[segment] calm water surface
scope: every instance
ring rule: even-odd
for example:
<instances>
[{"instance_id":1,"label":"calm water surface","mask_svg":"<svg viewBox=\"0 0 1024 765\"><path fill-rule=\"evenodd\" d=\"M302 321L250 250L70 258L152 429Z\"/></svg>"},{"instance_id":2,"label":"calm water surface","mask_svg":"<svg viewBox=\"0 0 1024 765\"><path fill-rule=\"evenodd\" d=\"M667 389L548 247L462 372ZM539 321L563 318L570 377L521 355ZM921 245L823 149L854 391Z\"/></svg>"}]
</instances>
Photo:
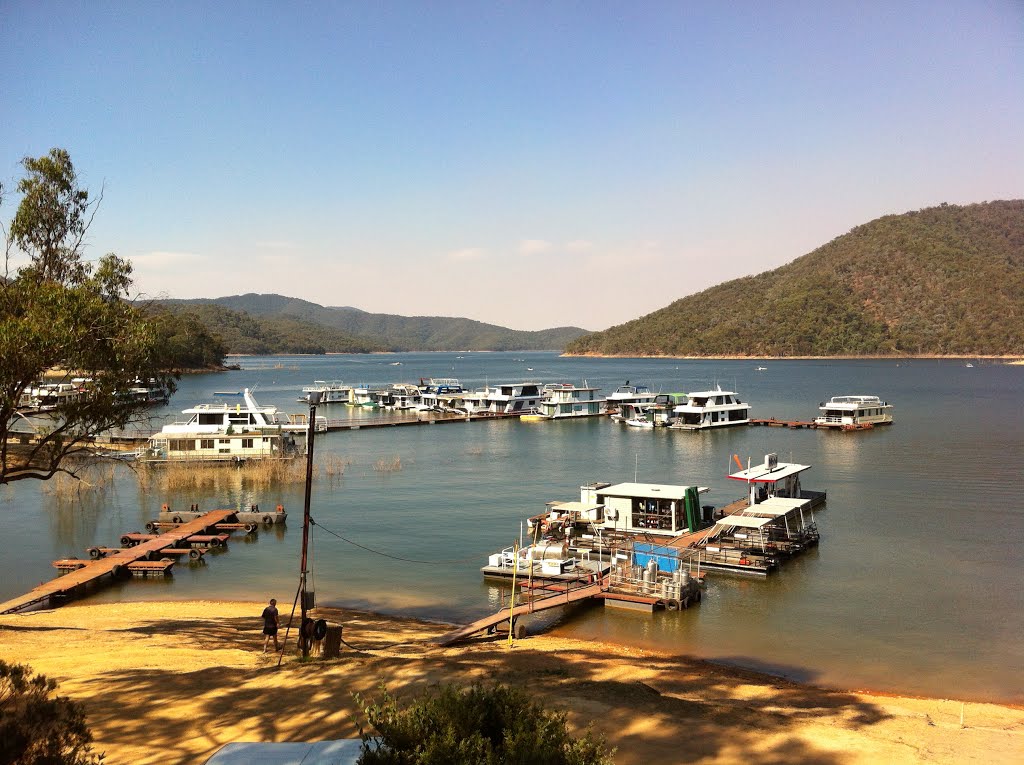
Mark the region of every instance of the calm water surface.
<instances>
[{"instance_id":1,"label":"calm water surface","mask_svg":"<svg viewBox=\"0 0 1024 765\"><path fill-rule=\"evenodd\" d=\"M382 384L451 375L471 386L525 380L588 382L608 392L627 380L667 392L704 389L720 383L753 404L753 416L808 420L831 394L876 394L895 404L895 425L859 434L749 427L702 433L633 430L602 418L542 423L506 421L337 432L317 437L316 455L350 461L343 476L321 473L313 488L313 582L319 602L450 621L466 620L495 610L504 592L482 581L478 570L489 552L514 542L524 516L540 511L546 501L577 499L579 485L597 480L694 483L712 487L705 500L719 506L743 494L726 476L733 453L759 463L767 451L812 466L803 484L828 491L828 508L818 513L821 546L764 581L712 575L699 609L642 615L589 605L546 617L542 624L562 634L666 649L760 669L817 684L907 692L940 697L1024 701L1024 588L1021 580L1024 520L1019 484L1024 471L1024 367L950 361L720 361L563 359L554 354L521 353L245 358L240 371L187 377L170 406L154 413L165 421L216 392L256 387L258 401L301 413L300 389L318 378ZM0 510L6 523L0 599L11 598L52 577L51 559L83 554L88 546L114 544L123 531L140 530L165 501L179 507L198 502L204 508L284 504L294 518L289 527L234 541L204 565L177 566L173 580L126 581L93 597L97 601L212 598L292 601L298 581L302 484L253 491L237 483L215 491L163 494L124 470L114 482L70 495L49 485L23 484L0 488ZM383 416L334 405L319 410L331 417ZM375 471L375 462L397 457L401 470Z\"/></svg>"}]
</instances>

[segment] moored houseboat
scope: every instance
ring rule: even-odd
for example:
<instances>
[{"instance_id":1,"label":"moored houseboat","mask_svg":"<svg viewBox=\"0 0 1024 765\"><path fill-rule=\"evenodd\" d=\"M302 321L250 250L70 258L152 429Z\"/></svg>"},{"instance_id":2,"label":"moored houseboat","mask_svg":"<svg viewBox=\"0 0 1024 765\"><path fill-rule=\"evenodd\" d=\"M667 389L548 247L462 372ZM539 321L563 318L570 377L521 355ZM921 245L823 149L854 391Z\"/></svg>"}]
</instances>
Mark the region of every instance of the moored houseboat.
<instances>
[{"instance_id":1,"label":"moored houseboat","mask_svg":"<svg viewBox=\"0 0 1024 765\"><path fill-rule=\"evenodd\" d=\"M625 384L618 387L607 396L605 407L605 412L615 419L625 419L623 407L628 404L650 404L654 402L657 395L647 385L631 385L627 379Z\"/></svg>"},{"instance_id":2,"label":"moored houseboat","mask_svg":"<svg viewBox=\"0 0 1024 765\"><path fill-rule=\"evenodd\" d=\"M819 405L820 415L814 419L814 424L819 427L831 427L850 430L855 429L862 429L893 423L892 405L876 396L864 395L833 396Z\"/></svg>"},{"instance_id":3,"label":"moored houseboat","mask_svg":"<svg viewBox=\"0 0 1024 765\"><path fill-rule=\"evenodd\" d=\"M313 385L304 387L302 391L305 395L298 400L309 402L313 394L319 394L319 404L348 403L352 398L352 386L346 384L342 381L334 381L316 380Z\"/></svg>"},{"instance_id":4,"label":"moored houseboat","mask_svg":"<svg viewBox=\"0 0 1024 765\"><path fill-rule=\"evenodd\" d=\"M234 403L202 404L181 411L188 420L164 425L160 431L149 438L147 447L139 456L139 461L155 464L177 462L241 462L252 459L288 458L299 454L293 433L307 431L308 425L302 422L285 423L278 420L276 407L259 405L248 388L239 394L220 394L241 398Z\"/></svg>"},{"instance_id":5,"label":"moored houseboat","mask_svg":"<svg viewBox=\"0 0 1024 765\"><path fill-rule=\"evenodd\" d=\"M604 413L605 399L598 396L600 388L588 386L585 382L581 387L571 383L558 383L545 385L542 396L538 405L536 415L546 419L557 419L579 417L597 416Z\"/></svg>"},{"instance_id":6,"label":"moored houseboat","mask_svg":"<svg viewBox=\"0 0 1024 765\"><path fill-rule=\"evenodd\" d=\"M734 391L722 390L719 385L715 390L711 390L688 393L686 402L674 407L674 419L670 427L685 430L699 430L749 424L750 415L750 405L742 402Z\"/></svg>"}]
</instances>

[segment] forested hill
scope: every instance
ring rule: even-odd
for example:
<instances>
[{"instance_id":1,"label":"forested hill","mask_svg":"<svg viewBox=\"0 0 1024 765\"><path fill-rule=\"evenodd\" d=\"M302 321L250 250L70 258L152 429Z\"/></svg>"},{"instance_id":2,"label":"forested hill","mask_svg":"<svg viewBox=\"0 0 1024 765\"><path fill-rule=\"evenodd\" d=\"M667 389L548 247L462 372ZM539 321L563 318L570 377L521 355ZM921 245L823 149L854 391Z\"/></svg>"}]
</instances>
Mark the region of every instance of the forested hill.
<instances>
[{"instance_id":1,"label":"forested hill","mask_svg":"<svg viewBox=\"0 0 1024 765\"><path fill-rule=\"evenodd\" d=\"M1012 200L961 206L947 205L881 218L860 226L785 266L754 276L733 280L681 299L649 315L575 341L565 351L577 355L761 356L904 355L1024 355L1024 200Z\"/></svg>"},{"instance_id":2,"label":"forested hill","mask_svg":"<svg viewBox=\"0 0 1024 765\"><path fill-rule=\"evenodd\" d=\"M519 331L462 318L444 317L412 317L370 313L349 307L326 307L306 301L274 294L248 294L211 299L166 300L161 303L174 311L195 314L215 333L221 336L231 353L298 353L393 351L444 351L561 350L572 340L586 333L582 328L567 327L536 331Z\"/></svg>"}]
</instances>

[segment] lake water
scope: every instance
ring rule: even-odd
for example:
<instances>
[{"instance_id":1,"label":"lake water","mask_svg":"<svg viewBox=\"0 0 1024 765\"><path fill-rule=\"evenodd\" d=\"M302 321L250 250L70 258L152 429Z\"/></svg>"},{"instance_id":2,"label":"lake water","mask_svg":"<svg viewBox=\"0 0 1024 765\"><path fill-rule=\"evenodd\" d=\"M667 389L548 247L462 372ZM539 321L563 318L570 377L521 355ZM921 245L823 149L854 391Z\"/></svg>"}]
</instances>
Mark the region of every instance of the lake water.
<instances>
[{"instance_id":1,"label":"lake water","mask_svg":"<svg viewBox=\"0 0 1024 765\"><path fill-rule=\"evenodd\" d=\"M296 398L316 378L380 384L452 375L470 386L525 380L587 382L609 392L627 380L667 392L705 389L719 382L753 404L753 416L811 420L820 401L839 394L876 394L896 405L894 426L856 433L740 427L711 432L639 431L602 418L539 423L514 420L335 432L316 437L316 456L350 461L343 476L322 473L313 486L312 515L321 526L313 534L311 584L321 605L339 605L448 621L463 621L493 612L501 603L502 589L483 582L479 570L488 553L514 542L525 516L541 511L546 501L578 499L580 484L601 480L710 485L702 501L720 506L743 495L743 487L726 478L733 453L758 464L768 452L813 466L802 483L828 492L828 508L817 514L822 544L762 581L711 574L701 606L686 611L637 614L592 605L545 617L542 625L558 633L669 650L764 670L816 684L978 700L1024 701L1024 586L1024 506L1020 494L1024 469L1024 367L945 360L787 361L707 361L561 358L553 353L519 353L240 358L243 370L185 377L171 405L154 413L164 420L218 392L256 387L257 400L289 412L306 411ZM90 602L153 599L294 599L298 578L303 486L299 483L256 491L229 481L220 490L164 494L122 470L112 483L84 487L74 495L30 482L0 488L0 509L5 523L0 600L18 595L53 575L52 559L83 555L90 545L115 545L122 532L142 529L164 503L205 508L285 505L292 515L288 527L232 540L228 550L201 565L178 565L172 580L129 580L102 591ZM348 407L333 405L319 410L331 417L355 416ZM401 469L378 471L375 464L398 457Z\"/></svg>"}]
</instances>

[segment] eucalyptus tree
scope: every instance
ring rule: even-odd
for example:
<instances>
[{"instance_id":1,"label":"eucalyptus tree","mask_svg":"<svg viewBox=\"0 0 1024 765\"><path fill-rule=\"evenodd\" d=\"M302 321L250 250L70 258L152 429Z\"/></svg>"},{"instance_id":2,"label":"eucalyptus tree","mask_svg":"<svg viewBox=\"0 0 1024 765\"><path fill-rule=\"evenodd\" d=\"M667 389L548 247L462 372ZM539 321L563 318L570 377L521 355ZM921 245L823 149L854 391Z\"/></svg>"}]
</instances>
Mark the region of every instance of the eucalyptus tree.
<instances>
[{"instance_id":1,"label":"eucalyptus tree","mask_svg":"<svg viewBox=\"0 0 1024 765\"><path fill-rule=\"evenodd\" d=\"M139 379L173 387L173 377L164 371L175 365L161 344L157 330L131 296L131 263L110 253L93 262L86 258L84 242L102 194L94 202L81 185L68 152L57 147L42 157L22 159L24 175L15 188L21 200L5 232L5 265L0 281L0 484L26 479L48 479L60 472L75 475L77 461L67 459L91 450L94 435L130 424L141 416L146 404L125 394ZM26 396L43 377L61 369L54 381L81 380L82 395L64 399L46 418L29 418L22 411Z\"/></svg>"}]
</instances>

